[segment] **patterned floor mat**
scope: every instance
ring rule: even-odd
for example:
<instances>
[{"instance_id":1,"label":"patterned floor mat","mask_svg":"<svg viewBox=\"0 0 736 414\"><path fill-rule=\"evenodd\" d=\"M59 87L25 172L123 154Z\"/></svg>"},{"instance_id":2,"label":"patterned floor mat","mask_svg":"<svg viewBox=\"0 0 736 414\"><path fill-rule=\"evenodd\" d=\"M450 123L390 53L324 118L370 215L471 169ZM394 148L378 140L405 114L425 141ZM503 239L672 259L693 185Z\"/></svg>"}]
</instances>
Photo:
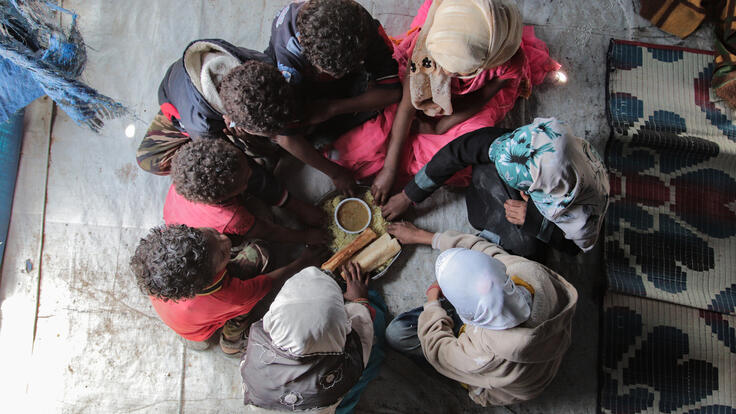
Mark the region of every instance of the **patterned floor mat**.
<instances>
[{"instance_id":1,"label":"patterned floor mat","mask_svg":"<svg viewBox=\"0 0 736 414\"><path fill-rule=\"evenodd\" d=\"M606 227L606 255L609 289L621 293L648 297L679 304L731 314L736 314L736 127L730 110L710 98L709 80L713 70L712 55L707 52L613 40L609 50L608 107L612 133L606 157L611 179L611 200Z\"/></svg>"},{"instance_id":2,"label":"patterned floor mat","mask_svg":"<svg viewBox=\"0 0 736 414\"><path fill-rule=\"evenodd\" d=\"M642 298L609 293L604 300L602 351L601 411L608 413L648 413L729 414L736 413L736 364L736 341L734 332L736 317Z\"/></svg>"},{"instance_id":3,"label":"patterned floor mat","mask_svg":"<svg viewBox=\"0 0 736 414\"><path fill-rule=\"evenodd\" d=\"M715 100L709 87L714 58L710 52L616 40L611 40L608 58L608 114L612 132L605 155L611 182L611 203L606 220L605 251L608 292L604 301L601 359L602 367L600 411L608 413L736 413L736 341L734 334L736 307L736 124L731 110Z\"/></svg>"}]
</instances>

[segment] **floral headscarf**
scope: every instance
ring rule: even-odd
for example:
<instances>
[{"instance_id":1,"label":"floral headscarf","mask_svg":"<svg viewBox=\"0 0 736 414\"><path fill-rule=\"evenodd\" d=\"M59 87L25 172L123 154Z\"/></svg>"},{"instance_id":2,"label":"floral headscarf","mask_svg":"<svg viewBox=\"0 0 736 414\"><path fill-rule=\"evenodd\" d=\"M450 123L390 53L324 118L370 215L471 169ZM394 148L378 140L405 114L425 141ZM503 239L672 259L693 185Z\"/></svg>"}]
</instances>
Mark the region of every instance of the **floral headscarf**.
<instances>
[{"instance_id":1,"label":"floral headscarf","mask_svg":"<svg viewBox=\"0 0 736 414\"><path fill-rule=\"evenodd\" d=\"M590 250L596 242L607 207L610 187L607 174L600 156L588 142L573 135L565 124L554 118L537 118L531 124L523 126L495 140L489 149L489 157L495 164L500 177L511 187L528 194L541 214L564 231L567 238L573 241L584 251Z\"/></svg>"}]
</instances>

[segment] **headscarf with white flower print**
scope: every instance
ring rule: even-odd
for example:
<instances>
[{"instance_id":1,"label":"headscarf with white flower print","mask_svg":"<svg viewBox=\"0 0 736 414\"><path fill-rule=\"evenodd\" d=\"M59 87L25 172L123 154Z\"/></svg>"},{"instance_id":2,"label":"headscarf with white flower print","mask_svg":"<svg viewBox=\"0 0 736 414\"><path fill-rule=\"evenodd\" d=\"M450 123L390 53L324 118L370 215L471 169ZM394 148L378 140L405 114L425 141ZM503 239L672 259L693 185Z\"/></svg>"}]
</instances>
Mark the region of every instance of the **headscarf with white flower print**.
<instances>
[{"instance_id":1,"label":"headscarf with white flower print","mask_svg":"<svg viewBox=\"0 0 736 414\"><path fill-rule=\"evenodd\" d=\"M537 118L532 122L496 139L490 147L489 157L495 164L499 175L509 186L528 194L541 214L564 231L566 238L572 240L584 251L591 250L597 239L608 204L609 182L602 160L590 143L573 135L567 125L554 118Z\"/></svg>"}]
</instances>

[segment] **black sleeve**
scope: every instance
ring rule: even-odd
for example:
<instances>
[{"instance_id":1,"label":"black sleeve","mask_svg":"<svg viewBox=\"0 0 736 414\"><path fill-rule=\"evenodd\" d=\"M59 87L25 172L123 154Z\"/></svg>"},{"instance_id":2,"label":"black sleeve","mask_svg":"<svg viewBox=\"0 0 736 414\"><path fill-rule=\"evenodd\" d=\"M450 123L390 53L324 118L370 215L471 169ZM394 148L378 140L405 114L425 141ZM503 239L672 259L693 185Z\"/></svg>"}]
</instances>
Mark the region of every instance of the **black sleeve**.
<instances>
[{"instance_id":1,"label":"black sleeve","mask_svg":"<svg viewBox=\"0 0 736 414\"><path fill-rule=\"evenodd\" d=\"M254 161L249 159L249 163L252 173L247 186L246 192L260 199L269 205L278 206L282 206L286 201L288 197L288 192L278 180L276 177Z\"/></svg>"},{"instance_id":2,"label":"black sleeve","mask_svg":"<svg viewBox=\"0 0 736 414\"><path fill-rule=\"evenodd\" d=\"M494 139L511 131L507 129L494 127L487 127L464 134L452 141L439 150L433 157L414 177L404 188L406 195L414 202L420 202L427 198L446 181L459 171L468 166L490 163L489 154L489 148Z\"/></svg>"},{"instance_id":3,"label":"black sleeve","mask_svg":"<svg viewBox=\"0 0 736 414\"><path fill-rule=\"evenodd\" d=\"M564 252L571 255L576 255L583 251L572 241L566 238L564 233L560 228L550 221L545 218L538 210L533 202L528 201L525 219L522 229L523 233L535 234L538 239L560 251Z\"/></svg>"},{"instance_id":4,"label":"black sleeve","mask_svg":"<svg viewBox=\"0 0 736 414\"><path fill-rule=\"evenodd\" d=\"M401 84L398 75L398 64L393 58L393 47L390 40L386 34L384 29L378 21L373 19L368 15L371 37L369 41L365 62L365 69L370 74L371 80L375 81L377 87L388 88L400 88Z\"/></svg>"}]
</instances>

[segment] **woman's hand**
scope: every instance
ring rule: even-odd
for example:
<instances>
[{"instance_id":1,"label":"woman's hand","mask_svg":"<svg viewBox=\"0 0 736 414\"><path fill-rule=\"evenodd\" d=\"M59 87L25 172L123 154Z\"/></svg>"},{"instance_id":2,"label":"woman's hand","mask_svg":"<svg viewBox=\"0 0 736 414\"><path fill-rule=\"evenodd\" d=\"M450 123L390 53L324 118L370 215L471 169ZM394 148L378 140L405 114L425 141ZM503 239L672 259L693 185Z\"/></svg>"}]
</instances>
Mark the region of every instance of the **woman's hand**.
<instances>
[{"instance_id":1,"label":"woman's hand","mask_svg":"<svg viewBox=\"0 0 736 414\"><path fill-rule=\"evenodd\" d=\"M521 196L524 200L524 201L508 199L504 204L506 219L511 223L517 225L523 225L525 221L526 212L527 208L527 203L528 197L524 192L520 192Z\"/></svg>"},{"instance_id":2,"label":"woman's hand","mask_svg":"<svg viewBox=\"0 0 736 414\"><path fill-rule=\"evenodd\" d=\"M393 186L395 178L395 171L385 166L376 176L371 187L371 192L377 204L381 206L389 199L390 192Z\"/></svg>"},{"instance_id":3,"label":"woman's hand","mask_svg":"<svg viewBox=\"0 0 736 414\"><path fill-rule=\"evenodd\" d=\"M435 282L431 285L430 285L426 292L427 302L430 302L439 300L439 298L443 296L442 291L440 287L437 282Z\"/></svg>"},{"instance_id":4,"label":"woman's hand","mask_svg":"<svg viewBox=\"0 0 736 414\"><path fill-rule=\"evenodd\" d=\"M367 298L368 294L368 287L370 280L369 274L364 274L358 264L354 262L350 262L349 264L342 266L342 273L345 277L347 285L346 291L344 294L344 300L353 301L362 298Z\"/></svg>"},{"instance_id":5,"label":"woman's hand","mask_svg":"<svg viewBox=\"0 0 736 414\"><path fill-rule=\"evenodd\" d=\"M388 233L395 237L403 244L427 244L431 245L434 234L425 230L417 228L415 225L407 222L399 222L397 223L390 223L387 228Z\"/></svg>"},{"instance_id":6,"label":"woman's hand","mask_svg":"<svg viewBox=\"0 0 736 414\"><path fill-rule=\"evenodd\" d=\"M386 219L390 221L395 219L400 216L410 207L412 202L405 193L403 190L390 198L387 203L381 206L381 210L382 214Z\"/></svg>"}]
</instances>

